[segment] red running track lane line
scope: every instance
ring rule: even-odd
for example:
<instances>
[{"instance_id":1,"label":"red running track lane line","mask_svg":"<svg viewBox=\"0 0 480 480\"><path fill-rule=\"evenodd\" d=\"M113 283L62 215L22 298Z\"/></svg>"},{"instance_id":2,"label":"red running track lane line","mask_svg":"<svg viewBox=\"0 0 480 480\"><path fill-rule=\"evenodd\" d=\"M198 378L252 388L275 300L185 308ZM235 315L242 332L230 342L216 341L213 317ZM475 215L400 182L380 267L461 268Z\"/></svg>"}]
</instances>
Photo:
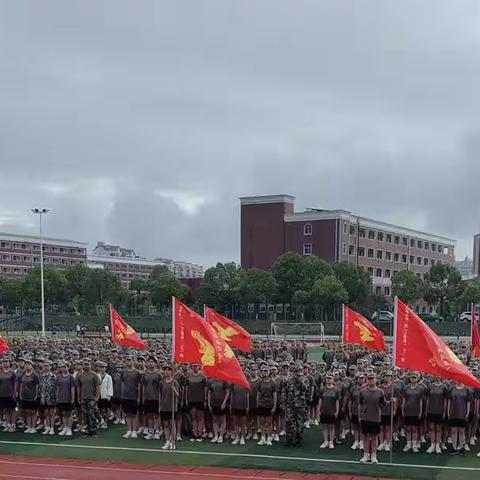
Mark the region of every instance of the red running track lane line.
<instances>
[{"instance_id":1,"label":"red running track lane line","mask_svg":"<svg viewBox=\"0 0 480 480\"><path fill-rule=\"evenodd\" d=\"M262 470L252 470L228 468L138 464L123 462L88 461L84 460L15 456L0 456L0 480L90 480L94 478L98 480L148 480L285 480L367 480L366 477L356 477L351 475L311 474Z\"/></svg>"}]
</instances>

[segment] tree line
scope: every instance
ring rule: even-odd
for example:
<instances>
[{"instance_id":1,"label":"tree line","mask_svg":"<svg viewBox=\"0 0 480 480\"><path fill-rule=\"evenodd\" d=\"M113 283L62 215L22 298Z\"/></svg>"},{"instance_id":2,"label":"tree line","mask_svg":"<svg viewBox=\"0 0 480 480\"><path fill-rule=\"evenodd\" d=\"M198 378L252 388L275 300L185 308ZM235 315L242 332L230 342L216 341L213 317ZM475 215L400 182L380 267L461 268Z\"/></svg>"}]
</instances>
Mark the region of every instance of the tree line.
<instances>
[{"instance_id":1,"label":"tree line","mask_svg":"<svg viewBox=\"0 0 480 480\"><path fill-rule=\"evenodd\" d=\"M45 303L63 308L70 307L82 314L96 314L98 305L115 304L121 311L134 316L146 314L150 305L159 308L167 308L173 295L198 308L206 304L220 311L230 311L233 305L262 304L289 304L293 312L307 320L321 320L332 317L342 303L346 303L369 317L374 311L389 308L389 299L373 292L371 275L365 270L350 263L329 264L316 256L305 257L292 252L280 256L269 271L255 269L243 270L234 262L220 263L206 270L204 278L197 292L192 292L183 284L164 266L154 266L149 279L135 279L126 290L118 278L111 272L101 269L91 269L81 264L66 271L48 266L44 267ZM395 274L392 280L392 292L411 305L422 299L429 304L438 306L439 313L446 319L452 319L471 302L480 303L480 280L463 282L459 273L454 267L442 263L432 267L423 279L410 271L402 271ZM16 307L22 307L25 311L38 309L40 305L40 268L35 266L25 277L14 279L0 279L0 306L4 306L9 312L14 312Z\"/></svg>"}]
</instances>

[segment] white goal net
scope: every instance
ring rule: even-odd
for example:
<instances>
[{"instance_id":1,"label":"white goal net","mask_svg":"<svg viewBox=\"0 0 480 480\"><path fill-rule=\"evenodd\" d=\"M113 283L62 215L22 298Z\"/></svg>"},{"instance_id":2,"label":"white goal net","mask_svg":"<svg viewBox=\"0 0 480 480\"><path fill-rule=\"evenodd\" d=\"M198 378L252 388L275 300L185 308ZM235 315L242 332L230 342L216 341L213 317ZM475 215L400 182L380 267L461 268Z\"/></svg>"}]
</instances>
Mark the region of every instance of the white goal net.
<instances>
[{"instance_id":1,"label":"white goal net","mask_svg":"<svg viewBox=\"0 0 480 480\"><path fill-rule=\"evenodd\" d=\"M323 323L310 323L276 322L272 322L271 325L270 333L272 337L277 340L286 339L297 339L310 338L314 337L324 341L325 337L325 331Z\"/></svg>"}]
</instances>

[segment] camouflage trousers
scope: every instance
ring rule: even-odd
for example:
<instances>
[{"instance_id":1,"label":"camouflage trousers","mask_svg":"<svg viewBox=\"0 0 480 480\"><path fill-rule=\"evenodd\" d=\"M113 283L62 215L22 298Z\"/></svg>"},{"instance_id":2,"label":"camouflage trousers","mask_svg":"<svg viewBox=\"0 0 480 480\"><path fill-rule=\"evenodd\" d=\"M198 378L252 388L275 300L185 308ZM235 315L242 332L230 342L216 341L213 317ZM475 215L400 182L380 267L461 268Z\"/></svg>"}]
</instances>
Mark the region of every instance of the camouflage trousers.
<instances>
[{"instance_id":1,"label":"camouflage trousers","mask_svg":"<svg viewBox=\"0 0 480 480\"><path fill-rule=\"evenodd\" d=\"M82 412L85 420L86 426L86 430L88 434L92 434L96 432L98 424L98 412L97 401L92 399L93 400L82 400L81 405Z\"/></svg>"},{"instance_id":2,"label":"camouflage trousers","mask_svg":"<svg viewBox=\"0 0 480 480\"><path fill-rule=\"evenodd\" d=\"M286 440L288 445L301 445L303 440L304 426L307 416L307 411L306 407L304 408L287 407L286 412L286 425L285 423Z\"/></svg>"}]
</instances>

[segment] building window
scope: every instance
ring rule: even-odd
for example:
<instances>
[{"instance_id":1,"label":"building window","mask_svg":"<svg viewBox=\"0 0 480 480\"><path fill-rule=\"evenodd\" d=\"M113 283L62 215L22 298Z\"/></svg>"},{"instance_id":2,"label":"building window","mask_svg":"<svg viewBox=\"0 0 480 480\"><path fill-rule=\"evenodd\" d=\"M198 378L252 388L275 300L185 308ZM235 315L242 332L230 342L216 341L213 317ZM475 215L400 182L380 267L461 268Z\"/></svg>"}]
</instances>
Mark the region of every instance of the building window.
<instances>
[{"instance_id":1,"label":"building window","mask_svg":"<svg viewBox=\"0 0 480 480\"><path fill-rule=\"evenodd\" d=\"M410 239L410 247L413 247L411 248L415 247L415 241L414 239Z\"/></svg>"},{"instance_id":2,"label":"building window","mask_svg":"<svg viewBox=\"0 0 480 480\"><path fill-rule=\"evenodd\" d=\"M393 260L394 258L394 262L398 262L400 261L399 258L399 253L394 253Z\"/></svg>"},{"instance_id":3,"label":"building window","mask_svg":"<svg viewBox=\"0 0 480 480\"><path fill-rule=\"evenodd\" d=\"M382 260L383 258L383 251L381 250L377 250L376 257L378 260Z\"/></svg>"},{"instance_id":4,"label":"building window","mask_svg":"<svg viewBox=\"0 0 480 480\"><path fill-rule=\"evenodd\" d=\"M431 245L431 249L434 253L436 250L436 244L432 243Z\"/></svg>"},{"instance_id":5,"label":"building window","mask_svg":"<svg viewBox=\"0 0 480 480\"><path fill-rule=\"evenodd\" d=\"M369 248L367 254L368 258L374 258L374 250Z\"/></svg>"},{"instance_id":6,"label":"building window","mask_svg":"<svg viewBox=\"0 0 480 480\"><path fill-rule=\"evenodd\" d=\"M428 258L424 258L424 266L428 266L429 261Z\"/></svg>"},{"instance_id":7,"label":"building window","mask_svg":"<svg viewBox=\"0 0 480 480\"><path fill-rule=\"evenodd\" d=\"M10 255L8 255L4 254L2 258L4 259L2 260L10 260Z\"/></svg>"},{"instance_id":8,"label":"building window","mask_svg":"<svg viewBox=\"0 0 480 480\"><path fill-rule=\"evenodd\" d=\"M349 255L353 256L354 254L355 256L355 245L349 245Z\"/></svg>"},{"instance_id":9,"label":"building window","mask_svg":"<svg viewBox=\"0 0 480 480\"><path fill-rule=\"evenodd\" d=\"M382 270L381 268L377 268L376 271L376 277L382 277Z\"/></svg>"},{"instance_id":10,"label":"building window","mask_svg":"<svg viewBox=\"0 0 480 480\"><path fill-rule=\"evenodd\" d=\"M424 248L425 250L429 250L430 246L431 245L427 242L424 242Z\"/></svg>"},{"instance_id":11,"label":"building window","mask_svg":"<svg viewBox=\"0 0 480 480\"><path fill-rule=\"evenodd\" d=\"M373 277L373 267L367 267L367 270L371 277L372 275Z\"/></svg>"},{"instance_id":12,"label":"building window","mask_svg":"<svg viewBox=\"0 0 480 480\"><path fill-rule=\"evenodd\" d=\"M375 290L376 295L381 295L381 286L377 286L376 285Z\"/></svg>"},{"instance_id":13,"label":"building window","mask_svg":"<svg viewBox=\"0 0 480 480\"><path fill-rule=\"evenodd\" d=\"M343 243L342 246L342 254L345 255L347 254L347 243Z\"/></svg>"},{"instance_id":14,"label":"building window","mask_svg":"<svg viewBox=\"0 0 480 480\"><path fill-rule=\"evenodd\" d=\"M423 242L420 240L417 241L417 246L419 249L423 248Z\"/></svg>"},{"instance_id":15,"label":"building window","mask_svg":"<svg viewBox=\"0 0 480 480\"><path fill-rule=\"evenodd\" d=\"M306 255L312 255L312 244L310 243L305 243L303 246L303 254Z\"/></svg>"},{"instance_id":16,"label":"building window","mask_svg":"<svg viewBox=\"0 0 480 480\"><path fill-rule=\"evenodd\" d=\"M402 237L402 243L404 246L408 246L408 238L406 237Z\"/></svg>"},{"instance_id":17,"label":"building window","mask_svg":"<svg viewBox=\"0 0 480 480\"><path fill-rule=\"evenodd\" d=\"M359 228L359 237L361 238L365 238L366 236L365 229L361 228Z\"/></svg>"},{"instance_id":18,"label":"building window","mask_svg":"<svg viewBox=\"0 0 480 480\"><path fill-rule=\"evenodd\" d=\"M420 265L422 264L422 259L421 257L417 257L417 264Z\"/></svg>"},{"instance_id":19,"label":"building window","mask_svg":"<svg viewBox=\"0 0 480 480\"><path fill-rule=\"evenodd\" d=\"M402 254L402 263L405 263L406 265L407 261L407 256L406 254Z\"/></svg>"},{"instance_id":20,"label":"building window","mask_svg":"<svg viewBox=\"0 0 480 480\"><path fill-rule=\"evenodd\" d=\"M388 243L392 243L392 235L388 233L386 235L386 242Z\"/></svg>"},{"instance_id":21,"label":"building window","mask_svg":"<svg viewBox=\"0 0 480 480\"><path fill-rule=\"evenodd\" d=\"M390 296L391 294L391 288L389 287L384 287L384 292L386 296Z\"/></svg>"},{"instance_id":22,"label":"building window","mask_svg":"<svg viewBox=\"0 0 480 480\"><path fill-rule=\"evenodd\" d=\"M376 231L370 230L368 232L368 238L371 239L375 239L375 232Z\"/></svg>"},{"instance_id":23,"label":"building window","mask_svg":"<svg viewBox=\"0 0 480 480\"><path fill-rule=\"evenodd\" d=\"M385 254L385 258L387 261L391 261L392 259L392 253L390 252L386 252Z\"/></svg>"},{"instance_id":24,"label":"building window","mask_svg":"<svg viewBox=\"0 0 480 480\"><path fill-rule=\"evenodd\" d=\"M346 234L347 234L347 224L345 221L343 224L343 233Z\"/></svg>"},{"instance_id":25,"label":"building window","mask_svg":"<svg viewBox=\"0 0 480 480\"><path fill-rule=\"evenodd\" d=\"M409 260L411 261L408 263L413 264L414 262L414 256L411 255Z\"/></svg>"},{"instance_id":26,"label":"building window","mask_svg":"<svg viewBox=\"0 0 480 480\"><path fill-rule=\"evenodd\" d=\"M439 253L442 253L443 251L443 247L440 245L438 245L437 248Z\"/></svg>"},{"instance_id":27,"label":"building window","mask_svg":"<svg viewBox=\"0 0 480 480\"><path fill-rule=\"evenodd\" d=\"M394 239L394 243L398 245L399 243L400 245L400 238L399 236L395 236Z\"/></svg>"},{"instance_id":28,"label":"building window","mask_svg":"<svg viewBox=\"0 0 480 480\"><path fill-rule=\"evenodd\" d=\"M360 257L364 257L365 255L365 248L363 247L358 247L358 256Z\"/></svg>"},{"instance_id":29,"label":"building window","mask_svg":"<svg viewBox=\"0 0 480 480\"><path fill-rule=\"evenodd\" d=\"M350 235L355 235L356 229L354 225L350 225Z\"/></svg>"},{"instance_id":30,"label":"building window","mask_svg":"<svg viewBox=\"0 0 480 480\"><path fill-rule=\"evenodd\" d=\"M435 265L435 261L436 260L432 259L430 261L431 266L434 266Z\"/></svg>"},{"instance_id":31,"label":"building window","mask_svg":"<svg viewBox=\"0 0 480 480\"><path fill-rule=\"evenodd\" d=\"M379 232L378 231L377 236L378 241L382 241L383 243L384 239L384 235L383 232Z\"/></svg>"},{"instance_id":32,"label":"building window","mask_svg":"<svg viewBox=\"0 0 480 480\"><path fill-rule=\"evenodd\" d=\"M384 277L387 278L391 278L391 270L389 269L385 269L384 273Z\"/></svg>"},{"instance_id":33,"label":"building window","mask_svg":"<svg viewBox=\"0 0 480 480\"><path fill-rule=\"evenodd\" d=\"M24 244L22 244L21 247L21 249L25 250L26 249L26 245Z\"/></svg>"},{"instance_id":34,"label":"building window","mask_svg":"<svg viewBox=\"0 0 480 480\"><path fill-rule=\"evenodd\" d=\"M308 223L304 225L304 235L307 236L312 235L312 225Z\"/></svg>"}]
</instances>

